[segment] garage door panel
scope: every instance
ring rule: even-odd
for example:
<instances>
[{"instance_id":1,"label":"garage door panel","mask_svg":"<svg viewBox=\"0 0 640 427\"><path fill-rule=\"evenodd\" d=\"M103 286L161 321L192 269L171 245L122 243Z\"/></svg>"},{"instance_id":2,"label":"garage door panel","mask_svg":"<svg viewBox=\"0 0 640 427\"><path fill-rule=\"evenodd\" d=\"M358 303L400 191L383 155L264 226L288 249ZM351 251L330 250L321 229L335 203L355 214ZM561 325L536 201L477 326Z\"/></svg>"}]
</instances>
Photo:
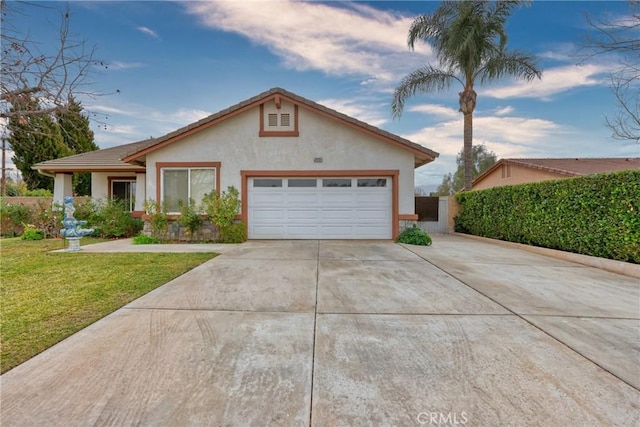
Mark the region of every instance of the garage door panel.
<instances>
[{"instance_id":1,"label":"garage door panel","mask_svg":"<svg viewBox=\"0 0 640 427\"><path fill-rule=\"evenodd\" d=\"M389 199L389 193L373 192L365 192L365 194L359 192L353 195L357 205L363 205L361 204L383 206L387 207L387 202Z\"/></svg>"},{"instance_id":2,"label":"garage door panel","mask_svg":"<svg viewBox=\"0 0 640 427\"><path fill-rule=\"evenodd\" d=\"M269 179L282 180L282 187L253 187L253 178L248 181L248 198L249 238L275 239L280 238L315 239L388 239L392 237L392 186L389 178L370 178L377 179L386 179L386 187L357 187L358 178L334 178L352 183L352 187L323 187L322 183L327 178L304 178L310 182L297 181L291 186L289 181L297 178L286 178L274 177ZM319 184L315 187L307 186L314 183L313 179Z\"/></svg>"},{"instance_id":3,"label":"garage door panel","mask_svg":"<svg viewBox=\"0 0 640 427\"><path fill-rule=\"evenodd\" d=\"M274 236L279 236L283 235L285 230L283 225L262 225L258 226L253 226L253 233L255 238L274 238Z\"/></svg>"},{"instance_id":4,"label":"garage door panel","mask_svg":"<svg viewBox=\"0 0 640 427\"><path fill-rule=\"evenodd\" d=\"M389 213L385 210L359 210L358 213L358 219L366 221L366 220L381 221L389 219Z\"/></svg>"},{"instance_id":5,"label":"garage door panel","mask_svg":"<svg viewBox=\"0 0 640 427\"><path fill-rule=\"evenodd\" d=\"M321 203L328 205L330 204L342 206L355 206L354 198L354 194L350 192L346 192L342 193L321 193Z\"/></svg>"},{"instance_id":6,"label":"garage door panel","mask_svg":"<svg viewBox=\"0 0 640 427\"><path fill-rule=\"evenodd\" d=\"M251 216L254 221L275 221L280 222L284 219L284 212L280 209L267 209L261 208L263 209L256 209Z\"/></svg>"},{"instance_id":7,"label":"garage door panel","mask_svg":"<svg viewBox=\"0 0 640 427\"><path fill-rule=\"evenodd\" d=\"M353 233L354 225L321 225L320 230L323 236L330 238L344 238L344 236L351 236Z\"/></svg>"},{"instance_id":8,"label":"garage door panel","mask_svg":"<svg viewBox=\"0 0 640 427\"><path fill-rule=\"evenodd\" d=\"M282 192L264 191L266 192L254 193L253 195L252 206L261 206L265 205L269 206L278 205L282 205L285 200L285 196ZM265 190L273 190L271 189L262 189Z\"/></svg>"},{"instance_id":9,"label":"garage door panel","mask_svg":"<svg viewBox=\"0 0 640 427\"><path fill-rule=\"evenodd\" d=\"M331 210L325 209L320 212L320 220L334 220L345 221L349 222L357 220L357 217L354 211L351 209Z\"/></svg>"},{"instance_id":10,"label":"garage door panel","mask_svg":"<svg viewBox=\"0 0 640 427\"><path fill-rule=\"evenodd\" d=\"M319 219L319 212L316 210L309 210L291 209L286 210L286 218L289 220L304 220L306 221L311 220L315 220Z\"/></svg>"},{"instance_id":11,"label":"garage door panel","mask_svg":"<svg viewBox=\"0 0 640 427\"><path fill-rule=\"evenodd\" d=\"M290 193L286 194L286 203L289 205L304 204L313 203L314 205L318 203L320 196L319 194L315 194L304 192L305 193L299 192L301 193L295 192Z\"/></svg>"}]
</instances>

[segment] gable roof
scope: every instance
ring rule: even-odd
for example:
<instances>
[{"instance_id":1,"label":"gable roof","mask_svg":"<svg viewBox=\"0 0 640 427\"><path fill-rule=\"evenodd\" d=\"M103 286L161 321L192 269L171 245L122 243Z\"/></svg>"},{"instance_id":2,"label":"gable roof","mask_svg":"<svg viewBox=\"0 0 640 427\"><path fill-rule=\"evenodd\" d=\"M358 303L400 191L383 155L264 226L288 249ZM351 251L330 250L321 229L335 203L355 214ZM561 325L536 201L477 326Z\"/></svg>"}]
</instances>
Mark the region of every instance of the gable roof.
<instances>
[{"instance_id":1,"label":"gable roof","mask_svg":"<svg viewBox=\"0 0 640 427\"><path fill-rule=\"evenodd\" d=\"M151 140L121 159L126 162L140 161L147 154L234 116L278 97L329 118L335 120L411 152L415 155L415 167L434 161L439 154L421 145L356 119L283 89L276 87L239 103L161 137Z\"/></svg>"},{"instance_id":2,"label":"gable roof","mask_svg":"<svg viewBox=\"0 0 640 427\"><path fill-rule=\"evenodd\" d=\"M43 162L33 165L32 168L46 174L53 174L57 172L106 171L145 171L144 158L147 154L223 121L278 97L337 121L404 149L414 153L415 167L421 166L434 160L439 154L421 145L341 113L288 91L281 88L273 88L269 90L163 136L136 142Z\"/></svg>"},{"instance_id":3,"label":"gable roof","mask_svg":"<svg viewBox=\"0 0 640 427\"><path fill-rule=\"evenodd\" d=\"M490 168L475 179L472 184L476 184L502 165L513 165L527 168L540 170L558 175L560 177L571 177L599 173L606 173L634 169L640 169L640 158L542 158L538 159L534 158L515 158L513 159L501 159Z\"/></svg>"}]
</instances>

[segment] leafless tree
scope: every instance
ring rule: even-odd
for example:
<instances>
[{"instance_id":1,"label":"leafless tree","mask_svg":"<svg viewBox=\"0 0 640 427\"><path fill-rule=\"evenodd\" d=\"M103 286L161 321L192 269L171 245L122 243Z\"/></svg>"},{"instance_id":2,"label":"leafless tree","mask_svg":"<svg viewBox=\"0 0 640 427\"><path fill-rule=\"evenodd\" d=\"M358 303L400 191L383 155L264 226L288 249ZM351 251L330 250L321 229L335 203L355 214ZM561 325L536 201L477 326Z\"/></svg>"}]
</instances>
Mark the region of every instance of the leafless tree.
<instances>
[{"instance_id":1,"label":"leafless tree","mask_svg":"<svg viewBox=\"0 0 640 427\"><path fill-rule=\"evenodd\" d=\"M626 16L615 19L600 19L586 16L592 31L585 44L587 54L589 58L599 55L615 55L617 62L613 62L612 70L610 74L611 86L618 108L615 116L606 118L606 125L612 132L613 138L623 140L632 140L640 143L640 10L638 1L629 1L630 13Z\"/></svg>"},{"instance_id":2,"label":"leafless tree","mask_svg":"<svg viewBox=\"0 0 640 427\"><path fill-rule=\"evenodd\" d=\"M44 7L36 4L10 2L0 0L0 24L2 28L0 39L1 52L0 89L0 118L5 119L14 118L25 119L29 116L64 112L70 96L92 95L90 76L93 69L97 66L105 66L94 58L95 48L87 46L85 40L77 39L70 31L70 17L68 7L62 14L58 33L56 37L56 47L49 51L41 51L42 44L32 39L28 31L15 25L11 18L23 13L21 6ZM38 100L38 107L34 109L32 100Z\"/></svg>"}]
</instances>

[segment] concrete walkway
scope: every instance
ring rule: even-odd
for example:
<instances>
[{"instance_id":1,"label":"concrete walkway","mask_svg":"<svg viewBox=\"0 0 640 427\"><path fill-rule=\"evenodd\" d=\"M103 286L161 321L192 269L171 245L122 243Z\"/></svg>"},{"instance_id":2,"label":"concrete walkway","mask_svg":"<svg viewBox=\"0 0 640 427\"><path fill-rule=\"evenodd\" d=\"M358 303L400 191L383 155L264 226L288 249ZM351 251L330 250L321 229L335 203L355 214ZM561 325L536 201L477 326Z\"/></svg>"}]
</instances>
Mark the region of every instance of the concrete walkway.
<instances>
[{"instance_id":1,"label":"concrete walkway","mask_svg":"<svg viewBox=\"0 0 640 427\"><path fill-rule=\"evenodd\" d=\"M198 243L192 244L181 243L169 244L149 244L137 245L133 244L133 237L126 239L120 239L107 242L83 245L81 240L81 248L82 252L93 253L117 253L140 252L144 253L148 252L159 253L193 253L197 252L216 253L223 253L234 249L240 245L234 244L202 244ZM65 252L67 249L60 249L53 252Z\"/></svg>"},{"instance_id":2,"label":"concrete walkway","mask_svg":"<svg viewBox=\"0 0 640 427\"><path fill-rule=\"evenodd\" d=\"M138 425L246 426L251 425L453 425L636 425L640 424L640 284L637 279L480 241L453 236L436 236L433 247L400 246L389 242L305 241L253 241L242 244L126 306L0 377L1 426Z\"/></svg>"}]
</instances>

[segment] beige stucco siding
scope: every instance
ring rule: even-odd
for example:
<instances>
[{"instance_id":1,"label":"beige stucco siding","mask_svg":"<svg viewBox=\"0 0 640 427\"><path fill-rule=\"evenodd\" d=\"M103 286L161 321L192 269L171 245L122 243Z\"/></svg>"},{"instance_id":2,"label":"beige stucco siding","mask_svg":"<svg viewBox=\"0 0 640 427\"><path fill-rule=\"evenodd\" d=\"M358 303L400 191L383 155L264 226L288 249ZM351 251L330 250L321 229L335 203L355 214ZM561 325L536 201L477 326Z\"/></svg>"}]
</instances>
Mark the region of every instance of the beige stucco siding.
<instances>
[{"instance_id":1,"label":"beige stucco siding","mask_svg":"<svg viewBox=\"0 0 640 427\"><path fill-rule=\"evenodd\" d=\"M565 178L567 177L545 171L515 165L502 165L486 176L480 181L472 186L474 190L486 189L498 186L511 185ZM510 168L510 176L507 176L507 166Z\"/></svg>"},{"instance_id":2,"label":"beige stucco siding","mask_svg":"<svg viewBox=\"0 0 640 427\"><path fill-rule=\"evenodd\" d=\"M91 189L91 195L94 200L106 200L109 196L109 178L122 177L135 177L137 175L133 172L92 172Z\"/></svg>"},{"instance_id":3,"label":"beige stucco siding","mask_svg":"<svg viewBox=\"0 0 640 427\"><path fill-rule=\"evenodd\" d=\"M319 170L399 170L399 214L414 214L414 154L336 121L299 107L299 137L259 137L260 109L256 107L153 152L147 155L147 198L156 198L156 162L221 162L220 180L219 187L224 190L230 185L242 189L241 170ZM314 158L323 158L322 163L315 163Z\"/></svg>"}]
</instances>

